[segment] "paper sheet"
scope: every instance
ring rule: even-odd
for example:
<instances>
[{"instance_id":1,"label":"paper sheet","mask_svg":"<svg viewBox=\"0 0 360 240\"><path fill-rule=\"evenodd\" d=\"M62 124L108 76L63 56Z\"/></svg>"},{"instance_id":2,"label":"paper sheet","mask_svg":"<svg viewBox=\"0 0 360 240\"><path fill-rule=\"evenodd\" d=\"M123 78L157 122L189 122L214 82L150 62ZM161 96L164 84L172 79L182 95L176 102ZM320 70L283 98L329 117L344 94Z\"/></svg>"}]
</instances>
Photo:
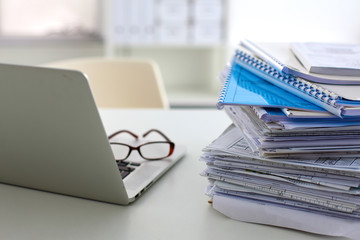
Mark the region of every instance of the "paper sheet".
<instances>
[{"instance_id":1,"label":"paper sheet","mask_svg":"<svg viewBox=\"0 0 360 240\"><path fill-rule=\"evenodd\" d=\"M233 219L246 222L257 223L295 229L308 232L332 236L339 236L348 237L354 239L360 239L360 222L336 218L300 211L273 206L270 205L257 203L253 201L243 200L215 195L213 199L213 206L216 210Z\"/></svg>"},{"instance_id":2,"label":"paper sheet","mask_svg":"<svg viewBox=\"0 0 360 240\"><path fill-rule=\"evenodd\" d=\"M324 157L317 157L307 158L305 161L300 158L288 159L269 159L261 157L256 154L252 152L243 134L239 129L232 125L217 139L210 144L206 149L210 150L226 152L230 154L237 155L242 157L255 158L276 165L276 163L284 165L285 164L292 165L293 167L298 166L303 168L306 165L312 168L318 167L318 168L338 170L341 169L345 171L346 170L358 175L360 174L360 158L356 157L342 157L338 158Z\"/></svg>"}]
</instances>

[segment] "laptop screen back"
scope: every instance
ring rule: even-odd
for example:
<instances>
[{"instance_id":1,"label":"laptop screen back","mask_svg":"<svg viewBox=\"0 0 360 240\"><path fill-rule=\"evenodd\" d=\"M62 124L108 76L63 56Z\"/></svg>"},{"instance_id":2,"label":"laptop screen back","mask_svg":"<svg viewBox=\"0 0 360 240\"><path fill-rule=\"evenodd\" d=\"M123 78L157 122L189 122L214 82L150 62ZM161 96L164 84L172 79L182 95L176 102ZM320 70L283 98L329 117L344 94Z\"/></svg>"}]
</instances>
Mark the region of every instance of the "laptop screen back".
<instances>
[{"instance_id":1,"label":"laptop screen back","mask_svg":"<svg viewBox=\"0 0 360 240\"><path fill-rule=\"evenodd\" d=\"M107 139L102 123L87 80L82 73L75 71L62 70L0 64L0 108L1 112L0 123L1 132L0 137L1 146L0 157L0 182L80 197L109 202L124 204L128 203L128 198Z\"/></svg>"}]
</instances>

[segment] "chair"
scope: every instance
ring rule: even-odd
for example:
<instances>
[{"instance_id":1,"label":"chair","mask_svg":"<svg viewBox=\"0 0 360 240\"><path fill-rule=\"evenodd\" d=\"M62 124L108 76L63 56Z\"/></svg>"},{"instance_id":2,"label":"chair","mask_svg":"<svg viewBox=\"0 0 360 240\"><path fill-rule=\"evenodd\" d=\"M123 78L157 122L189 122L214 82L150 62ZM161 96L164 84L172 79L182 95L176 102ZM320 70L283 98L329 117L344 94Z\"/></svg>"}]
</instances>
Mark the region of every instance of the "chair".
<instances>
[{"instance_id":1,"label":"chair","mask_svg":"<svg viewBox=\"0 0 360 240\"><path fill-rule=\"evenodd\" d=\"M166 95L159 68L155 62L148 60L141 60L114 58L84 58L80 59L74 59L50 63L42 66L57 68L77 70L86 74L88 78L98 107L107 108L168 108L169 106Z\"/></svg>"}]
</instances>

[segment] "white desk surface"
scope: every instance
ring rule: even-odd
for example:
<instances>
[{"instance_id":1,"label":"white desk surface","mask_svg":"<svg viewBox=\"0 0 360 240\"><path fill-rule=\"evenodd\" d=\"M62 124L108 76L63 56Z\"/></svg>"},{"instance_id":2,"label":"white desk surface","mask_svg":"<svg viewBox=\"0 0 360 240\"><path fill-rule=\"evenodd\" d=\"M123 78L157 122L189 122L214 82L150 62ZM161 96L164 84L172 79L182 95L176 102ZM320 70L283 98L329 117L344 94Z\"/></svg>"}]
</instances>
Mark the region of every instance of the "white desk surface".
<instances>
[{"instance_id":1,"label":"white desk surface","mask_svg":"<svg viewBox=\"0 0 360 240\"><path fill-rule=\"evenodd\" d=\"M120 129L128 129L140 134L151 128L157 128L162 130L175 142L187 145L187 155L136 201L128 206L120 206L44 192L0 184L0 239L130 239L134 240L139 239L244 239L339 239L274 227L240 222L232 220L217 212L207 203L208 197L204 195L204 190L207 185L207 180L198 174L205 168L205 164L199 161L201 149L213 140L231 123L224 111L209 110L100 110L107 133Z\"/></svg>"}]
</instances>

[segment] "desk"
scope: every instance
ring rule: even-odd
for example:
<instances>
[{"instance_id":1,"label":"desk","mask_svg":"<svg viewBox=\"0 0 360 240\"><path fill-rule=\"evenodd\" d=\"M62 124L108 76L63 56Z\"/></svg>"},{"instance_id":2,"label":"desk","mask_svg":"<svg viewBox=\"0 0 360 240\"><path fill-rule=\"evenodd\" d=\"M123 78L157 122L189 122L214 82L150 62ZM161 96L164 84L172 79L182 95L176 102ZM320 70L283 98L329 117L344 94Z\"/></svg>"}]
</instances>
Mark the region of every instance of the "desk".
<instances>
[{"instance_id":1,"label":"desk","mask_svg":"<svg viewBox=\"0 0 360 240\"><path fill-rule=\"evenodd\" d=\"M208 183L206 178L200 177L199 173L205 168L205 164L198 160L202 149L219 135L231 122L224 112L215 110L100 110L107 133L120 129L128 129L138 133L142 133L151 128L157 128L163 130L174 142L187 144L187 155L136 201L128 206L120 206L17 187L0 184L0 239L105 239L162 239L166 240L173 239L291 239L338 239L268 226L240 222L232 220L215 211L207 202L208 198L204 194L204 190Z\"/></svg>"}]
</instances>

